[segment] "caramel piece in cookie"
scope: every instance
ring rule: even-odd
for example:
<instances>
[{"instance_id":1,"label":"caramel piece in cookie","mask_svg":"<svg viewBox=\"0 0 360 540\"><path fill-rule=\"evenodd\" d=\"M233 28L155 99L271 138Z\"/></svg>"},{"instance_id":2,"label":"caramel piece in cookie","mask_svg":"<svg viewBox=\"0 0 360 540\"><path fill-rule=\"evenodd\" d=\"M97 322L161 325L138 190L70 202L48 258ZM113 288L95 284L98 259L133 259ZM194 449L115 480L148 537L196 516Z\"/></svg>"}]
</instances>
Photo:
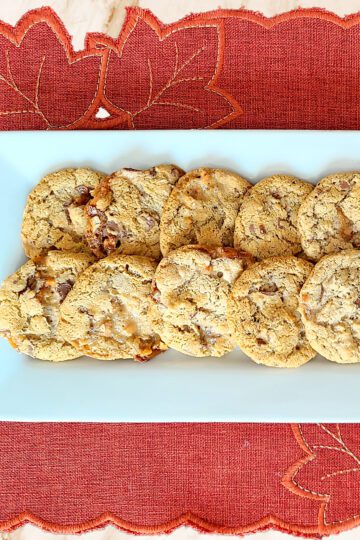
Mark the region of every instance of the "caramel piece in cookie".
<instances>
[{"instance_id":1,"label":"caramel piece in cookie","mask_svg":"<svg viewBox=\"0 0 360 540\"><path fill-rule=\"evenodd\" d=\"M301 290L299 306L307 337L312 347L329 360L340 363L355 363L360 361L360 250L346 250L338 253L326 256L318 262Z\"/></svg>"},{"instance_id":2,"label":"caramel piece in cookie","mask_svg":"<svg viewBox=\"0 0 360 540\"><path fill-rule=\"evenodd\" d=\"M160 242L162 254L166 256L170 251L184 245L197 244L212 246L233 246L235 220L244 196L251 186L248 182L238 175L232 172L220 169L201 168L187 173L178 183L168 199L163 212L161 223Z\"/></svg>"},{"instance_id":3,"label":"caramel piece in cookie","mask_svg":"<svg viewBox=\"0 0 360 540\"><path fill-rule=\"evenodd\" d=\"M134 358L141 361L146 361L167 348L153 329L148 314L152 280L156 267L156 261L145 257L114 254L101 260L83 273L61 307L60 334L81 353L93 357L106 360L125 358Z\"/></svg>"},{"instance_id":4,"label":"caramel piece in cookie","mask_svg":"<svg viewBox=\"0 0 360 540\"><path fill-rule=\"evenodd\" d=\"M322 179L301 205L298 216L298 226L302 245L305 252L310 258L317 261L324 255L337 252L345 249L360 248L360 171L350 173L340 173L328 176Z\"/></svg>"},{"instance_id":5,"label":"caramel piece in cookie","mask_svg":"<svg viewBox=\"0 0 360 540\"><path fill-rule=\"evenodd\" d=\"M233 349L235 344L230 334L226 316L226 308L228 296L234 282L248 265L252 263L252 258L246 253L238 251L232 248L207 248L195 245L182 247L173 251L160 262L154 277L151 314L154 327L168 346L188 355L201 357L206 356L221 356Z\"/></svg>"},{"instance_id":6,"label":"caramel piece in cookie","mask_svg":"<svg viewBox=\"0 0 360 540\"><path fill-rule=\"evenodd\" d=\"M247 193L236 220L234 238L235 248L244 249L259 259L280 255L298 254L302 250L297 227L298 211L301 203L312 190L313 186L295 177L284 175L274 175L259 182Z\"/></svg>"},{"instance_id":7,"label":"caramel piece in cookie","mask_svg":"<svg viewBox=\"0 0 360 540\"><path fill-rule=\"evenodd\" d=\"M61 361L73 359L80 356L77 350L59 335L58 327L60 307L71 290L77 278L93 261L93 257L88 254L50 251L47 256L40 258L37 262L29 261L5 281L0 289L0 332L10 343L18 351L38 359L54 361Z\"/></svg>"},{"instance_id":8,"label":"caramel piece in cookie","mask_svg":"<svg viewBox=\"0 0 360 540\"><path fill-rule=\"evenodd\" d=\"M78 252L87 250L84 240L86 229L86 221L84 213L84 206L91 198L93 191L104 176L103 174L87 168L67 168L52 173L44 177L32 191L28 198L23 217L22 232L22 239L25 252L28 257L35 258L46 253L50 249Z\"/></svg>"},{"instance_id":9,"label":"caramel piece in cookie","mask_svg":"<svg viewBox=\"0 0 360 540\"><path fill-rule=\"evenodd\" d=\"M228 320L234 338L241 349L257 363L275 367L297 367L307 362L316 355L305 336L305 330L301 321L298 304L298 297L300 290L311 271L313 264L292 256L270 258L255 264L241 275L235 284L228 303Z\"/></svg>"},{"instance_id":10,"label":"caramel piece in cookie","mask_svg":"<svg viewBox=\"0 0 360 540\"><path fill-rule=\"evenodd\" d=\"M96 190L92 201L87 205L86 210L88 224L86 239L89 246L96 256L100 258L108 255L115 251L124 254L148 256L157 259L161 258L159 241L160 229L160 220L164 205L177 181L184 172L174 165L160 165L147 170L122 169L104 179Z\"/></svg>"}]
</instances>

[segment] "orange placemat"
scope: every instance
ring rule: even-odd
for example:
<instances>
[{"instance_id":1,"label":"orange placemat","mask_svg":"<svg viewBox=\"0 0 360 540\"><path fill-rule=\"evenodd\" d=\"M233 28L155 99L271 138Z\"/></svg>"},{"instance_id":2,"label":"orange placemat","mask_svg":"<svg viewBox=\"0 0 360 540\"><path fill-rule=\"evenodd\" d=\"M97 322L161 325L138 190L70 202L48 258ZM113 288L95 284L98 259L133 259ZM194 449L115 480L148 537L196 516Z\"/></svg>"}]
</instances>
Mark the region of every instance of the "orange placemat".
<instances>
[{"instance_id":1,"label":"orange placemat","mask_svg":"<svg viewBox=\"0 0 360 540\"><path fill-rule=\"evenodd\" d=\"M360 523L360 430L358 425L309 424L299 425L273 424L185 423L169 424L50 424L0 423L0 530L11 530L29 521L49 531L65 533L81 532L111 523L127 531L146 534L168 532L183 524L189 524L203 531L237 534L272 528L312 537L342 531Z\"/></svg>"},{"instance_id":2,"label":"orange placemat","mask_svg":"<svg viewBox=\"0 0 360 540\"><path fill-rule=\"evenodd\" d=\"M359 129L360 107L360 18L357 14L344 20L320 10L300 10L270 19L248 12L223 10L190 16L166 27L148 11L131 8L117 40L98 34L88 35L85 48L79 52L72 50L71 39L60 20L48 7L27 13L14 28L0 22L0 129L90 129L189 128L270 128ZM319 536L351 528L360 522L360 430L358 425L204 424L56 424L0 423L0 530L11 530L28 521L54 532L80 532L111 523L134 533L167 532L186 522L204 531L242 533L272 527L302 535Z\"/></svg>"},{"instance_id":3,"label":"orange placemat","mask_svg":"<svg viewBox=\"0 0 360 540\"><path fill-rule=\"evenodd\" d=\"M0 22L0 129L90 129L218 128L358 129L360 114L358 91L360 83L360 65L359 14L343 19L318 9L298 10L269 19L251 12L224 10L192 15L171 25L163 25L150 11L129 8L123 28L116 40L101 34L88 34L84 51L74 52L71 39L61 21L49 7L28 12L14 28Z\"/></svg>"}]
</instances>

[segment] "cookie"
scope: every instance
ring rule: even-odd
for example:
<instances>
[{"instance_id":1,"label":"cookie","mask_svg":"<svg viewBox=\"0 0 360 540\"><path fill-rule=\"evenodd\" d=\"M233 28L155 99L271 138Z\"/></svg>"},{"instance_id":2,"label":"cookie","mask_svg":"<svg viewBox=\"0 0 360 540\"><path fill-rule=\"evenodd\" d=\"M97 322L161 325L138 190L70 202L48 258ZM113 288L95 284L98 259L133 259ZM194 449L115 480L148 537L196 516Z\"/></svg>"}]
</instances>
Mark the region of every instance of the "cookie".
<instances>
[{"instance_id":1,"label":"cookie","mask_svg":"<svg viewBox=\"0 0 360 540\"><path fill-rule=\"evenodd\" d=\"M298 304L298 296L301 288L312 269L312 264L292 256L270 258L255 264L243 273L234 285L228 304L228 321L235 340L242 350L257 363L263 364L274 367L297 367L307 362L314 357L316 353L311 347L305 335L304 327L301 321Z\"/></svg>"},{"instance_id":2,"label":"cookie","mask_svg":"<svg viewBox=\"0 0 360 540\"><path fill-rule=\"evenodd\" d=\"M326 256L317 263L302 289L300 294L299 307L308 340L313 348L329 360L340 363L353 363L360 362L360 250L346 250L338 253Z\"/></svg>"},{"instance_id":3,"label":"cookie","mask_svg":"<svg viewBox=\"0 0 360 540\"><path fill-rule=\"evenodd\" d=\"M173 251L161 261L156 271L153 283L152 305L150 313L155 328L168 346L188 355L200 357L207 356L221 356L233 349L235 344L230 334L226 318L226 309L227 301L232 285L245 268L253 261L247 253L237 251L232 248L207 248L195 245L182 247Z\"/></svg>"},{"instance_id":4,"label":"cookie","mask_svg":"<svg viewBox=\"0 0 360 540\"><path fill-rule=\"evenodd\" d=\"M241 206L235 223L234 244L236 248L246 250L256 258L261 259L273 256L297 254L302 250L297 227L297 217L300 204L312 190L313 186L292 176L282 175L274 175L259 182L248 192Z\"/></svg>"},{"instance_id":5,"label":"cookie","mask_svg":"<svg viewBox=\"0 0 360 540\"><path fill-rule=\"evenodd\" d=\"M340 173L328 176L322 179L315 188L303 202L299 210L298 219L298 227L302 245L305 252L311 259L317 261L324 255L352 248L360 248L360 171L350 173Z\"/></svg>"},{"instance_id":6,"label":"cookie","mask_svg":"<svg viewBox=\"0 0 360 540\"><path fill-rule=\"evenodd\" d=\"M86 230L86 222L84 212L84 205L89 201L96 186L104 175L91 169L85 168L67 168L52 173L44 177L32 191L28 198L23 217L22 232L22 239L25 252L28 257L33 258L43 255L50 249L76 252L88 250L83 240Z\"/></svg>"},{"instance_id":7,"label":"cookie","mask_svg":"<svg viewBox=\"0 0 360 540\"><path fill-rule=\"evenodd\" d=\"M234 233L235 220L244 195L251 186L248 182L238 175L232 172L220 169L200 168L187 173L178 183L172 192L165 206L161 220L160 233L160 244L162 253L165 257L169 252L184 245L195 244L214 246L232 247L234 241L233 237Z\"/></svg>"},{"instance_id":8,"label":"cookie","mask_svg":"<svg viewBox=\"0 0 360 540\"><path fill-rule=\"evenodd\" d=\"M37 262L29 261L22 266L19 270L5 280L0 290L0 334L7 338L11 345L20 352L41 360L60 361L73 359L80 356L77 350L59 336L58 327L60 307L78 277L94 260L90 254L50 251L47 256L39 258Z\"/></svg>"},{"instance_id":9,"label":"cookie","mask_svg":"<svg viewBox=\"0 0 360 540\"><path fill-rule=\"evenodd\" d=\"M95 255L100 258L108 255L115 251L123 254L148 256L156 259L160 259L160 247L159 243L160 227L160 220L164 205L177 181L182 175L184 171L173 165L160 165L147 170L122 169L104 179L95 191L93 200L90 201L86 208L87 220L87 231L86 238L88 245Z\"/></svg>"},{"instance_id":10,"label":"cookie","mask_svg":"<svg viewBox=\"0 0 360 540\"><path fill-rule=\"evenodd\" d=\"M156 268L156 261L145 257L114 254L95 264L83 273L61 307L61 321L58 332L81 353L98 359L111 360L123 358L133 358L144 361L149 359L167 348L152 328L148 315L152 279Z\"/></svg>"}]
</instances>

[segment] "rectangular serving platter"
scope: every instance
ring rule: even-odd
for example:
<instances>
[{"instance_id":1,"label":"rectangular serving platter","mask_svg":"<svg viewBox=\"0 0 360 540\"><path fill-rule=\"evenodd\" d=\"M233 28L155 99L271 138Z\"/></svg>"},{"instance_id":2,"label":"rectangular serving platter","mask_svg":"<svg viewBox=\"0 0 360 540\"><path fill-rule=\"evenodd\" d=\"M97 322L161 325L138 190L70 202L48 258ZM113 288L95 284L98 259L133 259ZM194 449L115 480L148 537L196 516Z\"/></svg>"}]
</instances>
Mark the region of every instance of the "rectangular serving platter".
<instances>
[{"instance_id":1,"label":"rectangular serving platter","mask_svg":"<svg viewBox=\"0 0 360 540\"><path fill-rule=\"evenodd\" d=\"M1 338L0 343L0 421L106 421L110 422L225 421L281 422L360 421L360 365L337 365L319 357L297 370L285 370L258 366L237 350L223 358L191 358L171 350L144 364L126 360L111 362L84 359L56 364L30 359L17 353ZM162 162L175 163L187 170L200 166L226 167L235 170L254 183L267 175L286 172L314 182L329 173L360 169L360 132L284 131L224 131L150 131L6 132L0 133L0 280L12 273L24 260L20 239L21 218L26 198L31 189L44 174L65 166L90 166L108 172L124 167L145 168Z\"/></svg>"}]
</instances>

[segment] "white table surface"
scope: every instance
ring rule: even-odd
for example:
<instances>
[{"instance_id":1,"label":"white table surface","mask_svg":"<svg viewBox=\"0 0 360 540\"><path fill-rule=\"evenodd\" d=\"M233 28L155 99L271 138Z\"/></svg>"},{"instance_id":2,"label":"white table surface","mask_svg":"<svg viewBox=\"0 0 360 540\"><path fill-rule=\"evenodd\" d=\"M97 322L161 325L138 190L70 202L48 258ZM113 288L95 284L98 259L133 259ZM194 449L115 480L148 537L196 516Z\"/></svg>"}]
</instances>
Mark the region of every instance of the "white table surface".
<instances>
[{"instance_id":1,"label":"white table surface","mask_svg":"<svg viewBox=\"0 0 360 540\"><path fill-rule=\"evenodd\" d=\"M283 370L256 365L237 348L222 358L192 358L170 349L149 363L141 364L130 361L104 362L88 359L53 364L22 357L3 340L0 344L0 420L29 421L189 422L204 421L266 422L360 422L360 401L358 388L359 364L341 365L317 357L297 370ZM232 168L253 183L269 175L278 173L291 174L311 182L334 172L360 169L360 132L343 131L221 130L144 131L29 131L0 133L0 183L3 195L0 217L0 234L1 253L0 280L14 272L23 259L23 250L19 241L22 212L28 192L43 175L63 167L85 165L109 173L122 167L147 168L157 163L175 163L187 171L202 166ZM22 148L21 161L18 154L18 148Z\"/></svg>"}]
</instances>

